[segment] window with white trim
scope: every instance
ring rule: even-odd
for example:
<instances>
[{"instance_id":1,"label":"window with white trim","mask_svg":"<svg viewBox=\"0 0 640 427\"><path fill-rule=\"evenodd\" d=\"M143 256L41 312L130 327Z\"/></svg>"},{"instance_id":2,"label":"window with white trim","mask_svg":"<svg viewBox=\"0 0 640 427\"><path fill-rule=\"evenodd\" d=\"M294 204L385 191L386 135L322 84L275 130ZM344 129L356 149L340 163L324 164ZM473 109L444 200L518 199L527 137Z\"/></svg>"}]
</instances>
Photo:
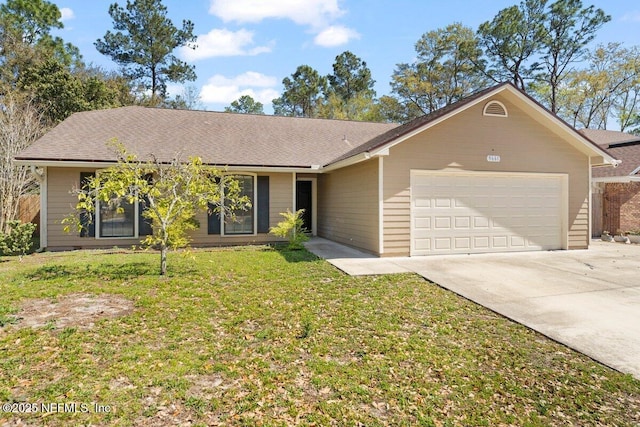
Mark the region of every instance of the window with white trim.
<instances>
[{"instance_id":1,"label":"window with white trim","mask_svg":"<svg viewBox=\"0 0 640 427\"><path fill-rule=\"evenodd\" d=\"M137 204L128 202L127 200L115 198L107 203L98 203L98 221L99 237L103 238L124 237L136 237L136 222L138 217L137 210Z\"/></svg>"}]
</instances>

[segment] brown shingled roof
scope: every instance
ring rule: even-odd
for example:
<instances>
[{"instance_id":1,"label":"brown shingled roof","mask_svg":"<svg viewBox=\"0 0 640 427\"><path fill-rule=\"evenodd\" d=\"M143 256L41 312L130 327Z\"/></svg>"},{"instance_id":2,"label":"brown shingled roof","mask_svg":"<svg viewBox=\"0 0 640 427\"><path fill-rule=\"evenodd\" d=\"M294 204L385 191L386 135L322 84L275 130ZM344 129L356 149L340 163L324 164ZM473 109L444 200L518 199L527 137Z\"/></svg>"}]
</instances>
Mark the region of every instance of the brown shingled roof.
<instances>
[{"instance_id":1,"label":"brown shingled roof","mask_svg":"<svg viewBox=\"0 0 640 427\"><path fill-rule=\"evenodd\" d=\"M305 167L328 164L348 151L397 126L393 124L256 115L180 110L159 109L134 106L112 109L76 113L61 123L17 156L18 160L75 161L115 161L115 156L105 143L115 137L131 151L142 157L152 153L162 161L170 160L180 151L186 156L200 156L205 163L232 166Z\"/></svg>"},{"instance_id":2,"label":"brown shingled roof","mask_svg":"<svg viewBox=\"0 0 640 427\"><path fill-rule=\"evenodd\" d=\"M617 131L594 129L580 129L579 132L606 149L611 145L616 144L632 142L640 142L640 136Z\"/></svg>"},{"instance_id":3,"label":"brown shingled roof","mask_svg":"<svg viewBox=\"0 0 640 427\"><path fill-rule=\"evenodd\" d=\"M579 132L585 135L607 150L611 155L622 162L617 168L599 167L593 168L592 175L594 178L615 177L623 177L628 176L638 168L640 167L640 136L617 131L588 129L581 129Z\"/></svg>"}]
</instances>

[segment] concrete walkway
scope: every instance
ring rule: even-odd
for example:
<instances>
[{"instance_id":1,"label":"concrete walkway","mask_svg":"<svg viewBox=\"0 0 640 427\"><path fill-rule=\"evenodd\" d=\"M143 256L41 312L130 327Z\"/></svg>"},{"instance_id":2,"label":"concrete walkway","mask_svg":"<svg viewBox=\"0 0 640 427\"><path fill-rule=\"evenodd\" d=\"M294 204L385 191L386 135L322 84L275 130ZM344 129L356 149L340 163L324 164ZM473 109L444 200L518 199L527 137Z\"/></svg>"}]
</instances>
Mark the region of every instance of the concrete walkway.
<instances>
[{"instance_id":1,"label":"concrete walkway","mask_svg":"<svg viewBox=\"0 0 640 427\"><path fill-rule=\"evenodd\" d=\"M364 275L414 272L439 285L518 322L618 370L640 378L640 246L593 241L589 250L417 257L380 258L324 239L315 238L306 244L308 249L350 275Z\"/></svg>"}]
</instances>

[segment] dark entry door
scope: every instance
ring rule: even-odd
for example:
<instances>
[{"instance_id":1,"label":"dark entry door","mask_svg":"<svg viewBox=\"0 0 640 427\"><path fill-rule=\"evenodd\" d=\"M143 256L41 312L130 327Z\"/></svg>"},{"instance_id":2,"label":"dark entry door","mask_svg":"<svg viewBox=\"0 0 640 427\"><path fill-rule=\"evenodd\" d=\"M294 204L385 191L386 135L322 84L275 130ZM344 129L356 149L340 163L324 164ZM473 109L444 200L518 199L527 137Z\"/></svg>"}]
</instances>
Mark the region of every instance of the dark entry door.
<instances>
[{"instance_id":1,"label":"dark entry door","mask_svg":"<svg viewBox=\"0 0 640 427\"><path fill-rule=\"evenodd\" d=\"M312 181L296 181L296 210L305 209L302 217L304 225L303 226L308 232L312 231Z\"/></svg>"}]
</instances>

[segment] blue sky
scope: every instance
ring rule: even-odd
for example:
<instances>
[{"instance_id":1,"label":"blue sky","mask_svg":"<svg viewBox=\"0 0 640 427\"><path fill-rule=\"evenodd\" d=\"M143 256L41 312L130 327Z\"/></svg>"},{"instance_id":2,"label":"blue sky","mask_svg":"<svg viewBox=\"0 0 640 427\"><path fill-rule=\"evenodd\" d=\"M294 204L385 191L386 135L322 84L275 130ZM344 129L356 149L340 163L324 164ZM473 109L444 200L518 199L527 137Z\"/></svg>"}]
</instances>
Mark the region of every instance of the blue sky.
<instances>
[{"instance_id":1,"label":"blue sky","mask_svg":"<svg viewBox=\"0 0 640 427\"><path fill-rule=\"evenodd\" d=\"M163 0L170 18L179 26L184 18L194 22L198 49L178 51L178 56L196 66L197 81L189 84L199 89L203 107L209 110L221 110L243 94L248 94L265 104L265 111L271 114L271 99L280 95L282 78L291 75L299 65L308 64L323 74L330 73L336 56L347 49L366 61L376 81L375 88L379 97L390 92L389 81L397 63L411 62L414 56L414 43L426 32L458 21L475 29L479 24L492 18L503 8L520 3L516 0L445 0L271 0ZM114 26L107 10L112 0L52 0L62 11L65 28L58 33L61 37L79 47L86 62L108 69L117 69L117 65L95 50L94 42ZM596 0L582 2L604 9L613 19L600 30L596 43L621 42L626 46L640 45L640 3L636 0ZM181 94L182 87L170 86L171 95ZM127 0L117 0L123 7Z\"/></svg>"}]
</instances>

